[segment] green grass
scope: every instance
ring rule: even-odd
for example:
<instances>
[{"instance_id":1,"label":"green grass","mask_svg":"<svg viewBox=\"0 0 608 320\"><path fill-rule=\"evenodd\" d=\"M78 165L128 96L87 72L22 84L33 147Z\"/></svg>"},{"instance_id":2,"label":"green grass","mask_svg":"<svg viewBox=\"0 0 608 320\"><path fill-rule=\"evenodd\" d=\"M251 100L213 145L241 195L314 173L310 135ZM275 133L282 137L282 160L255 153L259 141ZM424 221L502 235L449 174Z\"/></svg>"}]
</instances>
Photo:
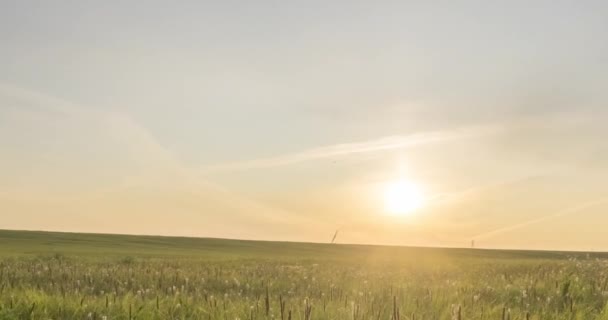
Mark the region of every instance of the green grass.
<instances>
[{"instance_id":1,"label":"green grass","mask_svg":"<svg viewBox=\"0 0 608 320\"><path fill-rule=\"evenodd\" d=\"M392 259L402 256L406 258L436 257L453 258L526 259L561 259L569 257L582 257L589 254L584 253L545 251L492 250L386 246L285 242L258 241L209 238L199 238L125 235L68 233L57 232L0 230L0 256L19 255L33 255L53 253L59 253L81 257L103 255L119 256L126 255L149 257L186 256L190 258L231 258L236 259L245 258L285 258L338 259L390 257ZM608 257L606 253L589 253L594 257Z\"/></svg>"},{"instance_id":2,"label":"green grass","mask_svg":"<svg viewBox=\"0 0 608 320\"><path fill-rule=\"evenodd\" d=\"M399 247L252 241L216 239L14 231L0 231L0 319L290 319L303 319L504 319L556 319L608 319L606 304L608 292L608 255L599 253L588 253Z\"/></svg>"}]
</instances>

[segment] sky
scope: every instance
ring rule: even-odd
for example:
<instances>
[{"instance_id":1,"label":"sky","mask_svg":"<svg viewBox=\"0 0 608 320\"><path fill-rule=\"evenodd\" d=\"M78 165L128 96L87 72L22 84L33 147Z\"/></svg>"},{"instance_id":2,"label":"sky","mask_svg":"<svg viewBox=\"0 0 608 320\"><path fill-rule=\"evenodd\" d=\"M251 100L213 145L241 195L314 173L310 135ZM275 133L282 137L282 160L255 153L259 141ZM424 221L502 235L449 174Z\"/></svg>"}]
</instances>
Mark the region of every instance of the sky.
<instances>
[{"instance_id":1,"label":"sky","mask_svg":"<svg viewBox=\"0 0 608 320\"><path fill-rule=\"evenodd\" d=\"M245 1L4 1L0 5L0 229L17 229L329 242L337 229L337 242L429 246L468 246L474 238L478 247L577 250L608 250L604 227L608 221L608 4L604 1ZM387 215L383 188L394 181L409 181L425 195L424 205L406 215Z\"/></svg>"}]
</instances>

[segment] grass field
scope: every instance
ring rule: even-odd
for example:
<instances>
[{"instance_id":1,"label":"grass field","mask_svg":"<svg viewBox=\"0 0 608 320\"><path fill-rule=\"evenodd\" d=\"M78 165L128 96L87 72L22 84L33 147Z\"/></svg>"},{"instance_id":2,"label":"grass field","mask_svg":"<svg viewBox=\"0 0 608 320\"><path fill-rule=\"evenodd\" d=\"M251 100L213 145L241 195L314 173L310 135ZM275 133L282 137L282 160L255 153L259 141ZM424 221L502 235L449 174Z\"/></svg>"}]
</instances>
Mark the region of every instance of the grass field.
<instances>
[{"instance_id":1,"label":"grass field","mask_svg":"<svg viewBox=\"0 0 608 320\"><path fill-rule=\"evenodd\" d=\"M9 231L0 231L0 319L303 319L589 319L608 319L608 254L584 253L395 247L228 240L215 239Z\"/></svg>"}]
</instances>

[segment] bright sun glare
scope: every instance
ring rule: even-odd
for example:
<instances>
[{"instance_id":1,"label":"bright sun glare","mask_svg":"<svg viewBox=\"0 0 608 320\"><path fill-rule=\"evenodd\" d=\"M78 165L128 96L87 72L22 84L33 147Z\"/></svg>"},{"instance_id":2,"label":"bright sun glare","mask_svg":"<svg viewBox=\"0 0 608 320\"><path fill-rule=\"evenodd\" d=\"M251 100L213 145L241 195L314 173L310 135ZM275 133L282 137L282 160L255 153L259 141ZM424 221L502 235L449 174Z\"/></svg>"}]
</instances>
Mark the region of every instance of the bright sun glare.
<instances>
[{"instance_id":1,"label":"bright sun glare","mask_svg":"<svg viewBox=\"0 0 608 320\"><path fill-rule=\"evenodd\" d=\"M423 193L417 185L407 180L399 180L387 184L384 191L384 204L387 212L393 215L403 216L411 214L414 211L420 208L424 205L425 199Z\"/></svg>"}]
</instances>

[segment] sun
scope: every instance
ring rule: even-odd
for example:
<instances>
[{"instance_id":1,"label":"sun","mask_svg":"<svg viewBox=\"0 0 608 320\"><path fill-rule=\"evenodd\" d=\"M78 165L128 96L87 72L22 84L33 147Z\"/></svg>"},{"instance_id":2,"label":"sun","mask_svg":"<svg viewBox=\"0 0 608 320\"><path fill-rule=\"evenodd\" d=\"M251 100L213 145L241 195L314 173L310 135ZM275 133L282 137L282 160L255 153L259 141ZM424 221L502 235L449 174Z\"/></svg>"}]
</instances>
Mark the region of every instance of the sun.
<instances>
[{"instance_id":1,"label":"sun","mask_svg":"<svg viewBox=\"0 0 608 320\"><path fill-rule=\"evenodd\" d=\"M392 215L401 216L408 215L424 206L425 202L425 198L421 189L413 182L406 180L397 180L399 181L394 181L387 184L384 191L384 204L386 211Z\"/></svg>"}]
</instances>

